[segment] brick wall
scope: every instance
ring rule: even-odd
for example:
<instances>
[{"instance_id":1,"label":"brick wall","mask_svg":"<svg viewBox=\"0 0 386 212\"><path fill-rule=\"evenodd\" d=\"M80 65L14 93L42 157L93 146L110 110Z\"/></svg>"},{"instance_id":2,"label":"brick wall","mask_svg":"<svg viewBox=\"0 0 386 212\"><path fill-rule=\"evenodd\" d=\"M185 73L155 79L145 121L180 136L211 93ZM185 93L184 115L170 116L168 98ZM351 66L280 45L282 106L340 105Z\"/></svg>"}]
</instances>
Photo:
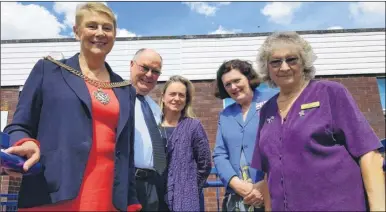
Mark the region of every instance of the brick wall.
<instances>
[{"instance_id":1,"label":"brick wall","mask_svg":"<svg viewBox=\"0 0 386 212\"><path fill-rule=\"evenodd\" d=\"M366 77L360 76L358 77L339 77L327 78L330 80L338 82L343 84L349 90L353 97L356 101L360 109L363 113L372 127L375 132L380 139L385 138L385 117L383 113L382 108L378 86L376 77Z\"/></svg>"},{"instance_id":2,"label":"brick wall","mask_svg":"<svg viewBox=\"0 0 386 212\"><path fill-rule=\"evenodd\" d=\"M360 76L350 76L348 77L335 77L325 78L327 79L339 82L345 85L351 93L369 122L380 139L385 137L385 119L382 111L376 77ZM195 99L193 103L194 109L196 114L204 126L209 138L211 149L213 149L216 135L218 114L222 109L223 105L222 101L213 97L214 83L213 81L194 81L196 92ZM15 109L18 96L18 88L1 88L1 106L7 102L10 113L9 114L9 120L11 120ZM217 210L216 193L216 188L205 188L206 206L206 210L211 211ZM160 83L151 95L158 103L158 101L163 83ZM220 205L221 207L223 193L224 189L221 189L220 200ZM213 179L212 175L209 179Z\"/></svg>"},{"instance_id":3,"label":"brick wall","mask_svg":"<svg viewBox=\"0 0 386 212\"><path fill-rule=\"evenodd\" d=\"M16 106L18 101L19 93L19 87L2 87L0 91L0 95L1 111L5 111L8 110L8 122L9 124L12 120L13 115L15 111Z\"/></svg>"}]
</instances>

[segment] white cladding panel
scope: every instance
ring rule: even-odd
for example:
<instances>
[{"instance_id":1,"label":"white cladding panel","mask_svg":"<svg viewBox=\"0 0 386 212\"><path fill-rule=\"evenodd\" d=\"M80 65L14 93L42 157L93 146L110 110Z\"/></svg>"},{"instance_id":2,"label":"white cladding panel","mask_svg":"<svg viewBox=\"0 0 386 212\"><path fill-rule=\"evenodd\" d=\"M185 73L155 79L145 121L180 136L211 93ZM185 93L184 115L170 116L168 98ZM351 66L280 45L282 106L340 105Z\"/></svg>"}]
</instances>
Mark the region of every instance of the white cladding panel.
<instances>
[{"instance_id":1,"label":"white cladding panel","mask_svg":"<svg viewBox=\"0 0 386 212\"><path fill-rule=\"evenodd\" d=\"M154 48L162 55L164 63L160 81L167 80L171 75L180 74L192 80L214 79L218 68L223 61L237 58L250 61L255 63L258 49L267 36L253 37L213 38L181 39L151 40L116 41L113 49L107 57L107 61L116 73L127 79L129 78L129 63L135 52L141 48ZM367 74L385 73L385 32L377 32L338 33L316 34L308 34L302 35L312 46L318 58L314 63L317 71L316 75L334 75ZM61 52L66 59L79 51L79 42L46 42L44 43L21 43L1 44L1 86L14 86L23 85L37 60L53 52Z\"/></svg>"}]
</instances>

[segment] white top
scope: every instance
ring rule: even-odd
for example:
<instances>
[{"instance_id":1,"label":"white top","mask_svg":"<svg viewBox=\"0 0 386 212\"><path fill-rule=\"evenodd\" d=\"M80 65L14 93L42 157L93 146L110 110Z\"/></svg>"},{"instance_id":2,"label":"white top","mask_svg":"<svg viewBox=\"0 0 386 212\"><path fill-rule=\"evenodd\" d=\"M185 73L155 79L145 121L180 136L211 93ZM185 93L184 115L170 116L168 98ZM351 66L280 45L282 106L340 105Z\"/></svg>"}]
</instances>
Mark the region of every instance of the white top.
<instances>
[{"instance_id":1,"label":"white top","mask_svg":"<svg viewBox=\"0 0 386 212\"><path fill-rule=\"evenodd\" d=\"M153 154L152 143L148 129L142 112L140 99L139 101L137 97L135 107L135 124L134 147L134 163L135 167L139 168L154 169L153 162ZM160 123L161 117L161 110L157 103L152 100L152 98L147 95L143 97L148 103L154 115L157 125Z\"/></svg>"}]
</instances>

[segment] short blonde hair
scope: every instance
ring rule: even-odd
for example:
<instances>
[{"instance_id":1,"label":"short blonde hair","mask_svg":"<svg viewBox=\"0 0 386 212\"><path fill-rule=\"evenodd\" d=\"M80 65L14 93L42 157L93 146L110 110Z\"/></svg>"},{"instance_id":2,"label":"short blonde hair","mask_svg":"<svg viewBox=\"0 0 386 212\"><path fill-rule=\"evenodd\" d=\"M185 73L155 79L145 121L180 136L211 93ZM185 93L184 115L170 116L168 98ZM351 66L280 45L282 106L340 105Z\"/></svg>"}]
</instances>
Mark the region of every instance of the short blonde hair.
<instances>
[{"instance_id":1,"label":"short blonde hair","mask_svg":"<svg viewBox=\"0 0 386 212\"><path fill-rule=\"evenodd\" d=\"M114 30L116 30L117 25L115 16L113 12L109 7L104 4L100 2L88 2L80 4L79 4L76 9L76 13L75 22L76 26L79 26L81 23L84 16L84 12L86 11L93 12L101 13L107 15L113 22L114 26Z\"/></svg>"},{"instance_id":2,"label":"short blonde hair","mask_svg":"<svg viewBox=\"0 0 386 212\"><path fill-rule=\"evenodd\" d=\"M170 84L175 82L179 82L186 86L186 104L183 110L182 111L181 117L185 117L194 118L196 117L193 111L192 104L194 93L194 87L191 81L186 78L179 75L173 75L175 76L171 76L170 78L165 84L162 90L162 96L159 101L159 103L162 113L163 113L164 108L164 104L162 100L165 93Z\"/></svg>"},{"instance_id":3,"label":"short blonde hair","mask_svg":"<svg viewBox=\"0 0 386 212\"><path fill-rule=\"evenodd\" d=\"M277 32L267 37L265 41L260 48L257 58L258 69L257 71L263 81L268 83L272 87L277 87L270 77L268 67L268 61L271 55L277 44L290 44L294 46L294 49L298 50L304 67L304 75L307 80L313 79L315 76L315 68L313 64L317 57L316 56L310 44L299 35L295 32Z\"/></svg>"}]
</instances>

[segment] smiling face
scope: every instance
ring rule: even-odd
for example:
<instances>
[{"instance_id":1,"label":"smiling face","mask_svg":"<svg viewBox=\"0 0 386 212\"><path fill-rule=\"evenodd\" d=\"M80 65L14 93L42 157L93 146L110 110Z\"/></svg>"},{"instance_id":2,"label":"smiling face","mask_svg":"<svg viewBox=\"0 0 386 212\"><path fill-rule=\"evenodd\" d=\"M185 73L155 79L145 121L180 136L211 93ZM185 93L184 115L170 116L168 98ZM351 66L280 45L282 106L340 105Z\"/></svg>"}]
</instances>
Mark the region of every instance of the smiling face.
<instances>
[{"instance_id":1,"label":"smiling face","mask_svg":"<svg viewBox=\"0 0 386 212\"><path fill-rule=\"evenodd\" d=\"M162 64L161 58L160 58L159 54L152 50L148 49L138 54L130 64L131 78L132 85L136 88L138 94L147 95L155 86L159 77Z\"/></svg>"},{"instance_id":2,"label":"smiling face","mask_svg":"<svg viewBox=\"0 0 386 212\"><path fill-rule=\"evenodd\" d=\"M81 21L78 25L74 26L74 32L77 40L79 40L81 44L81 52L97 56L106 56L111 50L114 44L116 32L113 20L109 16L105 14L92 11L84 11L83 16Z\"/></svg>"},{"instance_id":3,"label":"smiling face","mask_svg":"<svg viewBox=\"0 0 386 212\"><path fill-rule=\"evenodd\" d=\"M268 61L268 67L270 78L274 81L277 86L281 88L290 87L295 87L300 84L304 76L304 67L300 57L299 52L296 48L291 45L284 45L280 48L277 48L273 50L271 55Z\"/></svg>"},{"instance_id":4,"label":"smiling face","mask_svg":"<svg viewBox=\"0 0 386 212\"><path fill-rule=\"evenodd\" d=\"M187 89L185 85L183 83L179 82L173 82L168 85L168 86L165 91L165 92L162 97L162 101L164 105L164 113L169 112L167 111L174 112L180 112L185 108L187 101Z\"/></svg>"},{"instance_id":5,"label":"smiling face","mask_svg":"<svg viewBox=\"0 0 386 212\"><path fill-rule=\"evenodd\" d=\"M229 96L238 103L241 104L246 101L250 95L253 95L251 87L250 87L248 78L244 75L237 69L233 69L228 72L224 74L223 74L221 78L225 89Z\"/></svg>"}]
</instances>

